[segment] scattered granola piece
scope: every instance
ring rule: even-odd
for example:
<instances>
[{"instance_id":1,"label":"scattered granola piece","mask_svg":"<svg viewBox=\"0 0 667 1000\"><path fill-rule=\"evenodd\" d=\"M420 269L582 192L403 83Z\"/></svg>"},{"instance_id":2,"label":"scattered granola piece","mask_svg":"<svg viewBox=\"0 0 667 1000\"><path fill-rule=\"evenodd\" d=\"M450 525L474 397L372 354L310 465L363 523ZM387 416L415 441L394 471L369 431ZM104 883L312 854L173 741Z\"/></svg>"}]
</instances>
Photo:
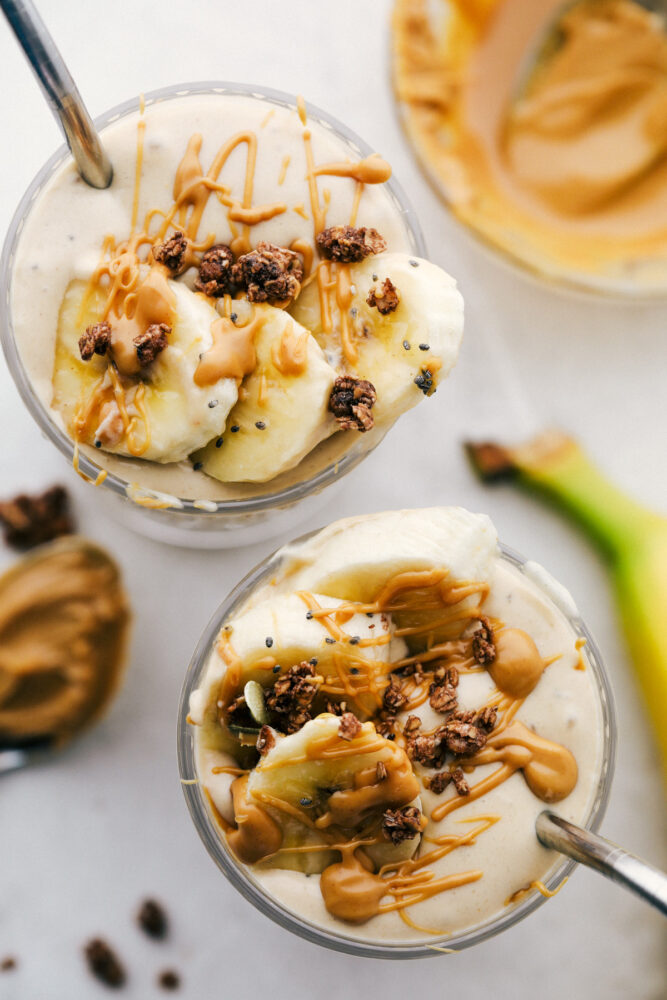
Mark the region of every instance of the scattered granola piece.
<instances>
[{"instance_id":1,"label":"scattered granola piece","mask_svg":"<svg viewBox=\"0 0 667 1000\"><path fill-rule=\"evenodd\" d=\"M439 669L434 675L434 680L429 689L429 703L433 710L446 715L457 710L457 689L459 678L458 672L454 666L446 669Z\"/></svg>"},{"instance_id":2,"label":"scattered granola piece","mask_svg":"<svg viewBox=\"0 0 667 1000\"><path fill-rule=\"evenodd\" d=\"M284 674L278 678L272 688L266 693L265 700L267 708L275 716L275 728L288 733L297 732L311 717L309 709L317 691L316 673L312 664L304 661L292 667Z\"/></svg>"},{"instance_id":3,"label":"scattered granola piece","mask_svg":"<svg viewBox=\"0 0 667 1000\"><path fill-rule=\"evenodd\" d=\"M256 724L253 718L244 696L240 695L229 704L226 709L226 719L229 724L245 728L256 728Z\"/></svg>"},{"instance_id":4,"label":"scattered granola piece","mask_svg":"<svg viewBox=\"0 0 667 1000\"><path fill-rule=\"evenodd\" d=\"M328 406L329 411L333 413L343 430L353 429L364 433L374 426L374 418L371 410L378 397L373 384L367 380L348 375L336 377L331 393Z\"/></svg>"},{"instance_id":5,"label":"scattered granola piece","mask_svg":"<svg viewBox=\"0 0 667 1000\"><path fill-rule=\"evenodd\" d=\"M357 737L361 731L361 723L353 713L349 712L345 712L341 717L338 734L342 740L349 741Z\"/></svg>"},{"instance_id":6,"label":"scattered granola piece","mask_svg":"<svg viewBox=\"0 0 667 1000\"><path fill-rule=\"evenodd\" d=\"M140 927L148 936L154 939L163 939L167 936L168 928L168 919L164 909L155 899L146 899L143 903L137 915L137 920Z\"/></svg>"},{"instance_id":7,"label":"scattered granola piece","mask_svg":"<svg viewBox=\"0 0 667 1000\"><path fill-rule=\"evenodd\" d=\"M91 359L94 354L103 355L107 352L111 342L111 326L108 321L104 321L85 328L85 332L80 338L78 342L79 349L82 360L87 361Z\"/></svg>"},{"instance_id":8,"label":"scattered granola piece","mask_svg":"<svg viewBox=\"0 0 667 1000\"><path fill-rule=\"evenodd\" d=\"M462 796L467 796L470 792L470 788L461 768L457 768L451 773L451 777L458 794Z\"/></svg>"},{"instance_id":9,"label":"scattered granola piece","mask_svg":"<svg viewBox=\"0 0 667 1000\"><path fill-rule=\"evenodd\" d=\"M89 969L95 977L109 987L116 988L122 987L126 981L126 975L125 970L116 955L107 943L101 939L97 938L90 941L85 947L85 955Z\"/></svg>"},{"instance_id":10,"label":"scattered granola piece","mask_svg":"<svg viewBox=\"0 0 667 1000\"><path fill-rule=\"evenodd\" d=\"M182 274L187 269L187 262L186 255L188 247L188 239L182 231L178 231L169 239L163 243L158 243L153 246L152 253L154 260L166 266L174 276Z\"/></svg>"},{"instance_id":11,"label":"scattered granola piece","mask_svg":"<svg viewBox=\"0 0 667 1000\"><path fill-rule=\"evenodd\" d=\"M4 972L13 971L17 966L17 959L13 956L7 956L0 961L0 972Z\"/></svg>"},{"instance_id":12,"label":"scattered granola piece","mask_svg":"<svg viewBox=\"0 0 667 1000\"><path fill-rule=\"evenodd\" d=\"M263 725L260 730L256 743L256 748L261 756L265 756L273 747L276 741L275 736L271 727L267 725Z\"/></svg>"},{"instance_id":13,"label":"scattered granola piece","mask_svg":"<svg viewBox=\"0 0 667 1000\"><path fill-rule=\"evenodd\" d=\"M2 526L4 539L7 544L18 549L27 549L59 537L73 532L74 527L69 508L69 496L63 487L55 486L38 495L21 494L8 501L0 502L0 525Z\"/></svg>"},{"instance_id":14,"label":"scattered granola piece","mask_svg":"<svg viewBox=\"0 0 667 1000\"><path fill-rule=\"evenodd\" d=\"M438 731L438 735L449 751L456 755L467 755L483 748L487 741L487 733L470 722L464 721L459 718L455 718L445 723Z\"/></svg>"},{"instance_id":15,"label":"scattered granola piece","mask_svg":"<svg viewBox=\"0 0 667 1000\"><path fill-rule=\"evenodd\" d=\"M387 779L388 773L386 766L382 761L378 761L376 767L376 781L381 782Z\"/></svg>"},{"instance_id":16,"label":"scattered granola piece","mask_svg":"<svg viewBox=\"0 0 667 1000\"><path fill-rule=\"evenodd\" d=\"M135 346L138 360L141 367L145 367L153 362L159 354L166 348L168 343L167 338L173 328L164 323L154 323L149 325L145 331L134 338L133 342Z\"/></svg>"},{"instance_id":17,"label":"scattered granola piece","mask_svg":"<svg viewBox=\"0 0 667 1000\"><path fill-rule=\"evenodd\" d=\"M339 702L335 702L327 701L327 712L333 715L338 716L342 716L347 710L347 704L345 701Z\"/></svg>"},{"instance_id":18,"label":"scattered granola piece","mask_svg":"<svg viewBox=\"0 0 667 1000\"><path fill-rule=\"evenodd\" d=\"M220 297L230 292L233 284L232 275L234 260L231 248L224 244L216 244L204 253L200 263L198 276L195 281L195 289L211 297Z\"/></svg>"},{"instance_id":19,"label":"scattered granola piece","mask_svg":"<svg viewBox=\"0 0 667 1000\"><path fill-rule=\"evenodd\" d=\"M396 810L387 809L383 815L382 826L383 835L395 845L399 844L408 839L412 839L420 833L422 815L419 809L413 806L407 806Z\"/></svg>"},{"instance_id":20,"label":"scattered granola piece","mask_svg":"<svg viewBox=\"0 0 667 1000\"><path fill-rule=\"evenodd\" d=\"M284 303L296 298L300 292L303 269L301 258L294 252L267 242L260 242L256 249L240 257L233 268L233 279L235 284L245 288L250 302Z\"/></svg>"},{"instance_id":21,"label":"scattered granola piece","mask_svg":"<svg viewBox=\"0 0 667 1000\"><path fill-rule=\"evenodd\" d=\"M436 795L440 795L448 787L452 780L452 773L448 771L440 771L430 777L428 786L429 790Z\"/></svg>"},{"instance_id":22,"label":"scattered granola piece","mask_svg":"<svg viewBox=\"0 0 667 1000\"><path fill-rule=\"evenodd\" d=\"M399 680L395 675L391 674L389 677L389 683L383 694L383 706L386 711L391 714L395 714L405 707L408 700L407 696L403 693Z\"/></svg>"},{"instance_id":23,"label":"scattered granola piece","mask_svg":"<svg viewBox=\"0 0 667 1000\"><path fill-rule=\"evenodd\" d=\"M166 991L175 991L179 989L181 983L180 976L173 970L165 970L158 975L157 983L160 988Z\"/></svg>"},{"instance_id":24,"label":"scattered granola piece","mask_svg":"<svg viewBox=\"0 0 667 1000\"><path fill-rule=\"evenodd\" d=\"M403 731L404 735L408 737L416 733L421 727L421 719L416 715L410 715L406 721Z\"/></svg>"},{"instance_id":25,"label":"scattered granola piece","mask_svg":"<svg viewBox=\"0 0 667 1000\"><path fill-rule=\"evenodd\" d=\"M492 731L496 723L498 711L497 707L488 707L488 706L478 713L474 720L474 725L488 734Z\"/></svg>"},{"instance_id":26,"label":"scattered granola piece","mask_svg":"<svg viewBox=\"0 0 667 1000\"><path fill-rule=\"evenodd\" d=\"M322 256L327 259L344 263L360 261L372 254L376 254L385 250L387 246L386 240L373 228L357 228L347 225L331 226L319 233L316 238L317 245Z\"/></svg>"},{"instance_id":27,"label":"scattered granola piece","mask_svg":"<svg viewBox=\"0 0 667 1000\"><path fill-rule=\"evenodd\" d=\"M409 738L406 746L406 750L410 758L417 761L426 767L440 767L444 759L444 749L442 745L442 740L438 734L418 734Z\"/></svg>"},{"instance_id":28,"label":"scattered granola piece","mask_svg":"<svg viewBox=\"0 0 667 1000\"><path fill-rule=\"evenodd\" d=\"M375 727L377 732L386 739L392 741L396 740L395 721L393 718L387 718L375 723Z\"/></svg>"},{"instance_id":29,"label":"scattered granola piece","mask_svg":"<svg viewBox=\"0 0 667 1000\"><path fill-rule=\"evenodd\" d=\"M493 639L493 630L489 619L481 615L480 620L481 626L478 630L474 632L472 639L472 649L473 655L477 663L481 665L486 665L491 663L495 660L496 652L495 645Z\"/></svg>"},{"instance_id":30,"label":"scattered granola piece","mask_svg":"<svg viewBox=\"0 0 667 1000\"><path fill-rule=\"evenodd\" d=\"M366 301L369 306L376 308L381 315L386 315L395 311L399 305L400 299L400 294L390 278L386 278L380 287L374 286L369 291Z\"/></svg>"}]
</instances>

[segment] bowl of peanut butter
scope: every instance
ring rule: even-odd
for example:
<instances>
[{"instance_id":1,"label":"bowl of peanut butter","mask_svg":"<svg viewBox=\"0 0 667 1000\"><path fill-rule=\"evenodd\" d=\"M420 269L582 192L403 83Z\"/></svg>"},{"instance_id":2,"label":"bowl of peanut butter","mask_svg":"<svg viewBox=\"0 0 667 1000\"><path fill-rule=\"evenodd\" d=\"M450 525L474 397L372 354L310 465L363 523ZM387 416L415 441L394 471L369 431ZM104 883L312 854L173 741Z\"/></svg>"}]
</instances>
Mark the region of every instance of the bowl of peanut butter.
<instances>
[{"instance_id":1,"label":"bowl of peanut butter","mask_svg":"<svg viewBox=\"0 0 667 1000\"><path fill-rule=\"evenodd\" d=\"M663 19L634 0L592 0L564 6L557 0L476 0L467 4L438 0L396 0L393 23L393 69L395 90L404 128L430 181L458 220L483 243L520 268L550 282L573 289L634 299L663 297L667 290L667 36ZM539 56L544 37L554 42Z\"/></svg>"}]
</instances>

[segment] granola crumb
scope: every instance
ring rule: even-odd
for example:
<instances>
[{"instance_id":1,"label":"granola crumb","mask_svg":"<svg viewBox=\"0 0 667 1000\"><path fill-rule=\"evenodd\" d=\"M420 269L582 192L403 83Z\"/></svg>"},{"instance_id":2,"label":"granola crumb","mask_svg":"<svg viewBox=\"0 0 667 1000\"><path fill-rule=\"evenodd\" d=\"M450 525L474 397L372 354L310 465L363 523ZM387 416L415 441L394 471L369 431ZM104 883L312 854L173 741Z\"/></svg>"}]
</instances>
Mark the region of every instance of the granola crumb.
<instances>
[{"instance_id":1,"label":"granola crumb","mask_svg":"<svg viewBox=\"0 0 667 1000\"><path fill-rule=\"evenodd\" d=\"M140 366L145 367L152 363L161 352L166 348L168 343L167 338L173 329L165 323L154 323L149 325L144 332L135 337L133 341Z\"/></svg>"},{"instance_id":2,"label":"granola crumb","mask_svg":"<svg viewBox=\"0 0 667 1000\"><path fill-rule=\"evenodd\" d=\"M137 915L138 924L145 934L154 939L158 940L163 939L167 936L168 930L168 920L167 915L163 907L155 899L146 899L142 904Z\"/></svg>"},{"instance_id":3,"label":"granola crumb","mask_svg":"<svg viewBox=\"0 0 667 1000\"><path fill-rule=\"evenodd\" d=\"M75 530L69 507L69 495L62 486L54 486L40 494L32 495L20 494L10 500L0 502L0 524L6 544L20 550L28 549L61 536L70 534Z\"/></svg>"},{"instance_id":4,"label":"granola crumb","mask_svg":"<svg viewBox=\"0 0 667 1000\"><path fill-rule=\"evenodd\" d=\"M188 247L188 239L182 231L178 231L165 242L154 244L152 251L152 255L155 261L162 264L168 268L171 273L175 276L182 274L186 270L187 264L187 260L186 255Z\"/></svg>"},{"instance_id":5,"label":"granola crumb","mask_svg":"<svg viewBox=\"0 0 667 1000\"><path fill-rule=\"evenodd\" d=\"M0 972L7 972L12 971L17 968L18 963L16 958L10 955L3 958L0 962Z\"/></svg>"},{"instance_id":6,"label":"granola crumb","mask_svg":"<svg viewBox=\"0 0 667 1000\"><path fill-rule=\"evenodd\" d=\"M451 778L457 792L461 796L467 796L470 792L470 788L461 768L456 768L451 774Z\"/></svg>"},{"instance_id":7,"label":"granola crumb","mask_svg":"<svg viewBox=\"0 0 667 1000\"><path fill-rule=\"evenodd\" d=\"M497 707L488 707L489 706L480 711L473 720L476 727L482 730L488 734L493 730L497 720L498 711Z\"/></svg>"},{"instance_id":8,"label":"granola crumb","mask_svg":"<svg viewBox=\"0 0 667 1000\"><path fill-rule=\"evenodd\" d=\"M477 663L481 665L486 665L494 662L496 655L493 630L489 619L482 615L479 619L481 626L478 630L474 632L472 639L472 649L473 655Z\"/></svg>"},{"instance_id":9,"label":"granola crumb","mask_svg":"<svg viewBox=\"0 0 667 1000\"><path fill-rule=\"evenodd\" d=\"M300 292L303 275L303 266L299 255L288 249L264 241L259 243L256 249L238 258L233 268L233 279L235 284L246 289L248 300L253 302L285 303L295 299Z\"/></svg>"},{"instance_id":10,"label":"granola crumb","mask_svg":"<svg viewBox=\"0 0 667 1000\"><path fill-rule=\"evenodd\" d=\"M438 731L439 737L450 752L458 756L471 754L483 748L487 741L487 733L475 725L465 717L457 717L446 722Z\"/></svg>"},{"instance_id":11,"label":"granola crumb","mask_svg":"<svg viewBox=\"0 0 667 1000\"><path fill-rule=\"evenodd\" d=\"M341 717L338 732L339 737L345 741L349 741L357 737L361 731L362 726L360 722L354 714L350 712L345 712Z\"/></svg>"},{"instance_id":12,"label":"granola crumb","mask_svg":"<svg viewBox=\"0 0 667 1000\"><path fill-rule=\"evenodd\" d=\"M373 228L357 228L347 225L340 225L327 228L317 235L316 242L322 256L327 259L343 263L356 262L360 261L372 254L376 254L386 250L387 244L385 239Z\"/></svg>"},{"instance_id":13,"label":"granola crumb","mask_svg":"<svg viewBox=\"0 0 667 1000\"><path fill-rule=\"evenodd\" d=\"M439 767L443 764L444 754L444 750L441 738L435 734L418 734L408 737L406 749L408 755L410 759L415 760L426 767Z\"/></svg>"},{"instance_id":14,"label":"granola crumb","mask_svg":"<svg viewBox=\"0 0 667 1000\"><path fill-rule=\"evenodd\" d=\"M328 408L334 415L341 428L345 430L357 430L363 433L371 429L375 423L372 410L377 398L376 390L371 382L354 376L345 375L336 377L330 396Z\"/></svg>"},{"instance_id":15,"label":"granola crumb","mask_svg":"<svg viewBox=\"0 0 667 1000\"><path fill-rule=\"evenodd\" d=\"M232 277L232 272L234 261L233 253L230 247L225 244L216 244L207 250L201 258L198 275L195 281L195 289L211 297L219 297L231 292L233 284Z\"/></svg>"},{"instance_id":16,"label":"granola crumb","mask_svg":"<svg viewBox=\"0 0 667 1000\"><path fill-rule=\"evenodd\" d=\"M422 815L419 809L413 806L408 806L394 810L390 809L384 812L382 822L382 830L384 837L392 842L392 844L397 845L408 839L412 839L420 833Z\"/></svg>"},{"instance_id":17,"label":"granola crumb","mask_svg":"<svg viewBox=\"0 0 667 1000\"><path fill-rule=\"evenodd\" d=\"M265 756L273 747L276 741L275 736L271 727L267 725L263 725L259 732L256 743L256 748L261 756Z\"/></svg>"},{"instance_id":18,"label":"granola crumb","mask_svg":"<svg viewBox=\"0 0 667 1000\"><path fill-rule=\"evenodd\" d=\"M90 971L99 981L112 988L121 988L127 980L125 970L115 953L104 940L97 938L90 941L85 947L85 956Z\"/></svg>"},{"instance_id":19,"label":"granola crumb","mask_svg":"<svg viewBox=\"0 0 667 1000\"><path fill-rule=\"evenodd\" d=\"M369 292L366 301L371 308L376 308L381 315L388 315L396 310L400 301L400 294L390 278L386 278L380 287L373 286Z\"/></svg>"},{"instance_id":20,"label":"granola crumb","mask_svg":"<svg viewBox=\"0 0 667 1000\"><path fill-rule=\"evenodd\" d=\"M389 677L389 684L385 689L383 695L383 706L386 712L392 714L396 714L406 706L408 699L402 690L399 680L395 675L391 674Z\"/></svg>"},{"instance_id":21,"label":"granola crumb","mask_svg":"<svg viewBox=\"0 0 667 1000\"><path fill-rule=\"evenodd\" d=\"M450 667L445 669L437 670L434 675L434 680L429 689L429 703L433 710L442 714L448 714L457 710L457 688L459 680L459 675L456 667Z\"/></svg>"},{"instance_id":22,"label":"granola crumb","mask_svg":"<svg viewBox=\"0 0 667 1000\"><path fill-rule=\"evenodd\" d=\"M448 771L443 771L433 774L429 780L428 787L431 792L436 795L440 795L448 787L452 780L452 774Z\"/></svg>"},{"instance_id":23,"label":"granola crumb","mask_svg":"<svg viewBox=\"0 0 667 1000\"><path fill-rule=\"evenodd\" d=\"M110 346L111 342L111 325L107 320L87 327L84 333L79 339L78 344L80 355L83 361L89 361L95 353L101 356L105 354Z\"/></svg>"},{"instance_id":24,"label":"granola crumb","mask_svg":"<svg viewBox=\"0 0 667 1000\"><path fill-rule=\"evenodd\" d=\"M289 734L296 732L311 719L310 707L318 688L318 684L315 680L316 674L314 666L305 660L292 667L285 673L278 677L272 688L266 694L265 700L267 708L272 714L274 728Z\"/></svg>"},{"instance_id":25,"label":"granola crumb","mask_svg":"<svg viewBox=\"0 0 667 1000\"><path fill-rule=\"evenodd\" d=\"M381 782L387 779L388 773L386 766L382 761L378 761L376 767L376 781Z\"/></svg>"},{"instance_id":26,"label":"granola crumb","mask_svg":"<svg viewBox=\"0 0 667 1000\"><path fill-rule=\"evenodd\" d=\"M173 970L165 970L158 975L158 986L165 991L175 991L179 989L181 984L180 976Z\"/></svg>"}]
</instances>

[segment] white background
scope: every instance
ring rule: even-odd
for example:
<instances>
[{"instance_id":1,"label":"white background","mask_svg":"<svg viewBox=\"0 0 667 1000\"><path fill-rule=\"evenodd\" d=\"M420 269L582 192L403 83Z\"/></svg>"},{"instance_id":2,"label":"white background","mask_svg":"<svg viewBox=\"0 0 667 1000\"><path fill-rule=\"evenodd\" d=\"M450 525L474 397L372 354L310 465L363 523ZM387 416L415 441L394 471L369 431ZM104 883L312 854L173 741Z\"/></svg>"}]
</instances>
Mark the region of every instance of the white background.
<instances>
[{"instance_id":1,"label":"white background","mask_svg":"<svg viewBox=\"0 0 667 1000\"><path fill-rule=\"evenodd\" d=\"M214 609L239 577L273 547L270 542L243 550L217 553L170 549L137 537L104 517L93 489L80 483L28 417L0 359L0 496L62 480L71 487L81 530L110 547L121 563L136 612L131 661L124 689L103 723L51 764L0 779L0 955L16 954L20 967L0 976L1 1000L76 1000L108 995L85 971L80 949L96 933L116 945L131 974L125 997L157 997L156 971L173 966L183 975L182 998L321 998L433 996L658 1000L666 990L663 923L649 908L594 874L579 869L560 894L508 933L465 953L401 964L349 958L306 944L270 923L234 892L210 861L192 828L180 791L175 762L175 714L180 685L194 644ZM616 692L620 734L617 774L603 833L656 863L665 865L663 796L653 743L639 704L602 565L585 540L556 516L508 487L486 490L475 482L462 456L461 439L491 432L518 435L545 424L575 432L614 480L648 504L665 506L666 307L627 307L560 296L506 270L470 243L449 218L423 179L399 130L392 105L388 66L388 2L377 0L211 2L41 0L40 8L94 115L139 93L179 81L217 79L259 83L303 95L346 122L391 161L420 218L432 258L458 276L469 313L460 367L437 396L406 416L318 518L318 524L337 516L392 507L455 503L491 513L504 542L542 562L570 588L602 648ZM58 130L7 27L0 22L0 103L3 140L0 167L0 221L3 231L29 180L60 142ZM164 900L173 920L170 942L154 944L136 931L132 913L147 893ZM9 564L12 553L0 550L0 563Z\"/></svg>"}]
</instances>

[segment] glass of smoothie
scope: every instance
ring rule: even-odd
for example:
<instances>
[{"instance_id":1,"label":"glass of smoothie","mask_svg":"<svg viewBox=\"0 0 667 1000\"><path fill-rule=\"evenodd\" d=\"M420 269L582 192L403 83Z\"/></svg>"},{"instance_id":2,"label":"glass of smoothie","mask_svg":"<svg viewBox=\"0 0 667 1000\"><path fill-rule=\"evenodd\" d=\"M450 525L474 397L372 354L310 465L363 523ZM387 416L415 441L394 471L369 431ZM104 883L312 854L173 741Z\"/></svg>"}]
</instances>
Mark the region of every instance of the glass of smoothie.
<instances>
[{"instance_id":1,"label":"glass of smoothie","mask_svg":"<svg viewBox=\"0 0 667 1000\"><path fill-rule=\"evenodd\" d=\"M178 728L179 765L185 797L199 835L219 868L246 898L276 922L311 941L352 954L389 958L425 956L471 946L515 924L559 890L574 864L538 843L535 820L547 806L569 821L595 831L603 818L613 772L615 727L612 697L600 655L568 592L543 569L499 544L491 520L456 507L369 514L340 521L283 547L252 571L219 607L195 651L182 692Z\"/></svg>"},{"instance_id":2,"label":"glass of smoothie","mask_svg":"<svg viewBox=\"0 0 667 1000\"><path fill-rule=\"evenodd\" d=\"M20 203L6 238L1 267L3 309L0 332L9 367L26 405L45 434L130 526L161 540L201 547L239 545L293 529L325 500L322 491L357 465L381 439L399 414L431 394L456 361L462 330L462 302L453 279L425 259L421 231L387 163L337 120L291 96L261 88L232 84L203 83L169 87L113 109L96 122L114 169L112 185L104 191L86 186L64 147L45 164Z\"/></svg>"}]
</instances>

